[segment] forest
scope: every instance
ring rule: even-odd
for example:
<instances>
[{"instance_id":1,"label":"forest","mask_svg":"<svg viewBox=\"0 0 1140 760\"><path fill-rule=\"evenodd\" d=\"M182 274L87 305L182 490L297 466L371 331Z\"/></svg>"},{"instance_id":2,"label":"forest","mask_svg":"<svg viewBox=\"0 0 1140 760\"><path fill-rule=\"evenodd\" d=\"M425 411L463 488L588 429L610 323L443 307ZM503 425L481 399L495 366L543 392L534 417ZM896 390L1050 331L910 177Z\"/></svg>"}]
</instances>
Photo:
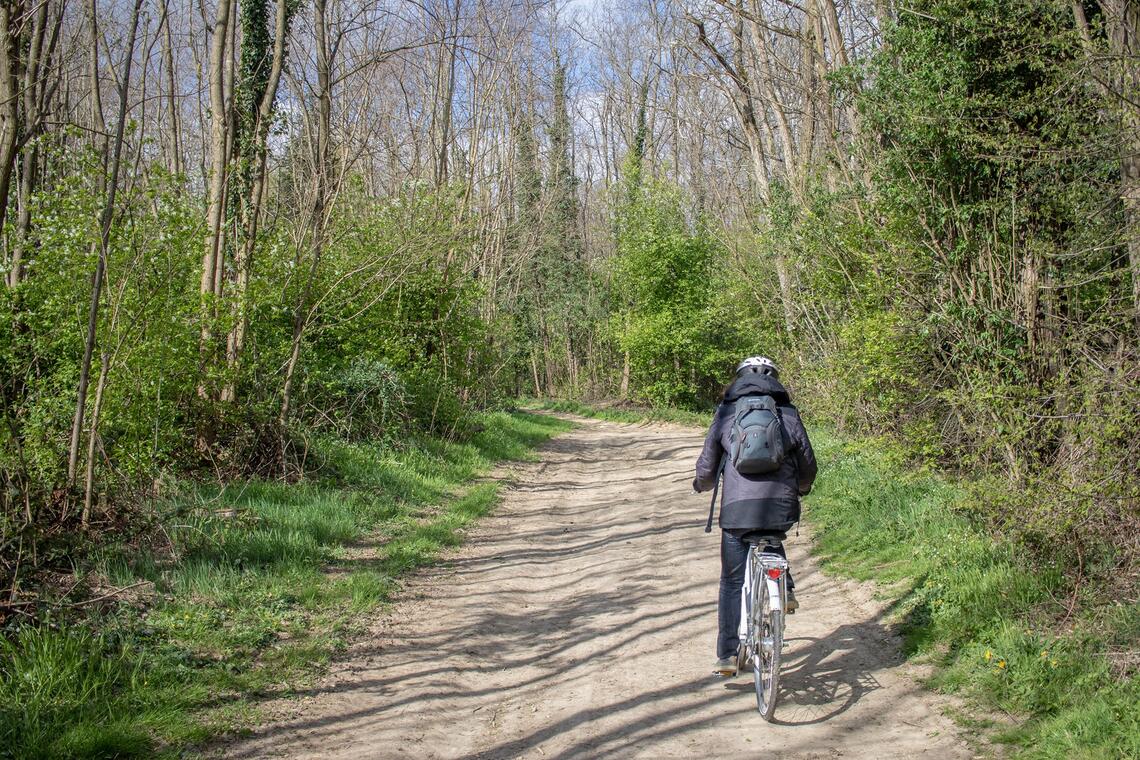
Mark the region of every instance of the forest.
<instances>
[{"instance_id":1,"label":"forest","mask_svg":"<svg viewBox=\"0 0 1140 760\"><path fill-rule=\"evenodd\" d=\"M966 495L954 508L1037 568L1064 558L1083 587L1064 600L1070 617L1109 605L1132 610L1119 677L1134 679L1140 533L1140 6L1133 0L2 0L0 19L0 620L10 655L31 630L72 619L122 584L92 569L112 553L189 541L171 528L201 518L201 490L258 482L296 489L320 477L344 478L344 451L466 446L524 400L611 401L630 408L710 410L740 357L760 353L776 358L809 424L887 448L900 464L963 479Z\"/></svg>"}]
</instances>

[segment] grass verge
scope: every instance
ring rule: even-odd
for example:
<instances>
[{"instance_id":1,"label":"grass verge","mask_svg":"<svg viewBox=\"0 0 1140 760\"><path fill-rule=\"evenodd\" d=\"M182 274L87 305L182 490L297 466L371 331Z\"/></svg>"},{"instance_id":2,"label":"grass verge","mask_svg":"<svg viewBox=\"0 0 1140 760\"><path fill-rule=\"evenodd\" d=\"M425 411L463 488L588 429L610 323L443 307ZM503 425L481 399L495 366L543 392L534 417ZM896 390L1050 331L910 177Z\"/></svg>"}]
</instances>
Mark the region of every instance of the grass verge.
<instances>
[{"instance_id":1,"label":"grass verge","mask_svg":"<svg viewBox=\"0 0 1140 760\"><path fill-rule=\"evenodd\" d=\"M815 551L827 571L861 580L875 580L891 603L889 615L903 630L907 656L924 658L937 666L930 686L966 697L981 714L1003 714L1002 720L963 718L1027 759L1140 758L1140 606L1133 600L1106 604L1096 590L1080 583L1073 558L1057 557L1048 563L986 533L970 515L968 490L930 472L912 471L883 443L850 440L813 427L812 438L822 471L812 494L805 502L805 517L813 527ZM711 415L686 411L592 406L572 401L544 401L540 408L623 422L670 421L705 429Z\"/></svg>"},{"instance_id":2,"label":"grass verge","mask_svg":"<svg viewBox=\"0 0 1140 760\"><path fill-rule=\"evenodd\" d=\"M821 475L805 509L824 568L851 577L883 583L896 619L901 621L908 655L923 655L938 666L930 685L965 696L984 711L1005 713L1006 720L980 723L994 740L1015 746L1022 757L1039 758L1140 758L1140 679L1126 658L1140 639L1140 608L1134 603L1078 605L1086 611L1073 617L1075 596L1092 592L1075 582L1076 561L1063 557L1030 560L1014 546L994 539L969 518L968 492L932 474L908 471L884 450L813 430L813 442L821 463Z\"/></svg>"},{"instance_id":3,"label":"grass verge","mask_svg":"<svg viewBox=\"0 0 1140 760\"><path fill-rule=\"evenodd\" d=\"M497 499L497 483L468 484L499 461L527 459L535 446L571 426L557 419L519 412L480 414L481 431L462 444L421 437L398 449L330 441L321 446L328 462L324 479L296 483L251 482L220 488L202 488L159 508L169 545L161 551L116 545L100 551L88 572L111 586L138 591L119 596L99 613L51 620L0 639L0 758L185 757L186 748L248 724L262 698L287 692L321 667L398 587L399 575L434 561L445 548L459 543L463 528L493 507Z\"/></svg>"}]
</instances>

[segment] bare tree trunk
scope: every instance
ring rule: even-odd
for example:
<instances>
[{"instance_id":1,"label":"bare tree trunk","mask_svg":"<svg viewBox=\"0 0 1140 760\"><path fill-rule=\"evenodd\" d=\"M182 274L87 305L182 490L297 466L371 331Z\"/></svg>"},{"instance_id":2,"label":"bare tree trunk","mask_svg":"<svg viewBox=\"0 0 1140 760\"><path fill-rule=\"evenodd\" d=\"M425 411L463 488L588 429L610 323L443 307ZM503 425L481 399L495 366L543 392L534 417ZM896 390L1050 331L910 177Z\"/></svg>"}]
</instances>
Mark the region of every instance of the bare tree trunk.
<instances>
[{"instance_id":1,"label":"bare tree trunk","mask_svg":"<svg viewBox=\"0 0 1140 760\"><path fill-rule=\"evenodd\" d=\"M173 52L174 48L169 10L170 0L163 0L162 15L162 57L166 76L167 108L169 119L166 131L164 145L167 156L167 168L175 174L181 174L184 170L182 150L180 109L178 99L177 75Z\"/></svg>"},{"instance_id":2,"label":"bare tree trunk","mask_svg":"<svg viewBox=\"0 0 1140 760\"><path fill-rule=\"evenodd\" d=\"M1121 0L1119 22L1113 34L1115 52L1120 56L1120 96L1123 115L1122 185L1121 192L1126 214L1126 233L1132 279L1132 292L1135 328L1140 337L1140 4Z\"/></svg>"},{"instance_id":3,"label":"bare tree trunk","mask_svg":"<svg viewBox=\"0 0 1140 760\"><path fill-rule=\"evenodd\" d=\"M97 336L98 312L106 266L121 163L127 112L130 80L140 13L144 0L135 0L126 48L123 74L120 80L118 117L113 144L108 187L101 215L99 239L95 245L97 252L97 264L93 276L84 354L81 364L75 415L73 421L68 461L67 484L69 490L74 487L78 462L82 426L84 417L92 358Z\"/></svg>"},{"instance_id":4,"label":"bare tree trunk","mask_svg":"<svg viewBox=\"0 0 1140 760\"><path fill-rule=\"evenodd\" d=\"M753 0L752 12L748 16L749 34L760 68L755 78L759 80L761 102L774 113L779 134L784 162L784 174L790 180L798 175L798 158L795 151L796 146L786 109L780 99L776 85L771 53L761 24L764 19L762 6L758 0ZM745 60L741 49L743 41L737 33L733 38L738 48L738 59L742 69L745 65Z\"/></svg>"},{"instance_id":5,"label":"bare tree trunk","mask_svg":"<svg viewBox=\"0 0 1140 760\"><path fill-rule=\"evenodd\" d=\"M455 85L455 75L457 60L457 38L459 19L461 8L461 0L455 0L454 7L450 9L449 18L440 26L441 36L437 64L435 88L436 92L435 104L442 106L442 113L436 114L432 124L433 138L436 142L434 177L436 188L441 186L448 181L449 144Z\"/></svg>"},{"instance_id":6,"label":"bare tree trunk","mask_svg":"<svg viewBox=\"0 0 1140 760\"><path fill-rule=\"evenodd\" d=\"M109 352L105 350L101 354L100 374L97 383L95 398L88 435L87 458L85 472L84 501L81 517L81 524L85 529L89 522L94 488L95 456L98 432L98 427L101 416L105 389L109 375L110 363Z\"/></svg>"},{"instance_id":7,"label":"bare tree trunk","mask_svg":"<svg viewBox=\"0 0 1140 760\"><path fill-rule=\"evenodd\" d=\"M1120 110L1121 144L1121 197L1125 213L1125 241L1128 250L1132 289L1131 293L1134 329L1140 338L1140 4L1133 0L1103 0L1102 5L1106 17L1109 47L1112 58L1110 76L1111 96L1115 99ZM1089 37L1087 23L1080 3L1074 1L1072 5L1076 21L1087 44Z\"/></svg>"},{"instance_id":8,"label":"bare tree trunk","mask_svg":"<svg viewBox=\"0 0 1140 760\"><path fill-rule=\"evenodd\" d=\"M623 352L623 367L619 394L621 399L625 400L628 396L630 379L630 353L628 350Z\"/></svg>"},{"instance_id":9,"label":"bare tree trunk","mask_svg":"<svg viewBox=\"0 0 1140 760\"><path fill-rule=\"evenodd\" d=\"M293 326L290 354L286 366L279 420L283 428L287 423L291 409L293 383L306 329L311 317L311 295L323 254L330 192L329 188L332 96L331 89L332 62L327 19L327 0L314 0L314 18L316 37L316 57L318 110L314 184L311 215L312 231L312 252L308 276L294 307Z\"/></svg>"},{"instance_id":10,"label":"bare tree trunk","mask_svg":"<svg viewBox=\"0 0 1140 760\"><path fill-rule=\"evenodd\" d=\"M105 159L108 136L102 101L101 83L102 79L99 68L99 59L100 39L96 4L96 0L89 0L86 9L88 20L91 50L88 59L88 73L90 90L92 123L100 139L103 143L103 147L99 152ZM104 189L102 183L104 178L99 176L100 190Z\"/></svg>"},{"instance_id":11,"label":"bare tree trunk","mask_svg":"<svg viewBox=\"0 0 1140 760\"><path fill-rule=\"evenodd\" d=\"M8 280L9 287L16 287L24 278L24 260L31 233L31 202L34 189L34 179L37 171L38 157L38 147L33 143L25 147L19 173L19 184L17 196L18 211L15 238L9 265Z\"/></svg>"},{"instance_id":12,"label":"bare tree trunk","mask_svg":"<svg viewBox=\"0 0 1140 760\"><path fill-rule=\"evenodd\" d=\"M815 20L816 16L815 0L808 0L801 33L801 58L800 65L802 112L799 125L800 159L800 169L796 181L801 197L807 192L807 177L813 158L816 124L816 94L817 78L815 74L816 40ZM828 122L827 129L831 129L832 125Z\"/></svg>"},{"instance_id":13,"label":"bare tree trunk","mask_svg":"<svg viewBox=\"0 0 1140 760\"><path fill-rule=\"evenodd\" d=\"M881 31L886 24L893 23L895 17L893 12L891 0L875 0L874 4L875 10L876 24L881 35Z\"/></svg>"},{"instance_id":14,"label":"bare tree trunk","mask_svg":"<svg viewBox=\"0 0 1140 760\"><path fill-rule=\"evenodd\" d=\"M20 29L23 22L21 6L3 1L0 5L0 230L6 222L12 178L18 151L20 87L19 81L20 55Z\"/></svg>"},{"instance_id":15,"label":"bare tree trunk","mask_svg":"<svg viewBox=\"0 0 1140 760\"><path fill-rule=\"evenodd\" d=\"M834 0L815 0L822 5L824 23L828 44L831 50L834 62L837 67L846 67L850 65L850 60ZM858 114L853 99L849 98L844 108L844 113L848 122L847 126L852 134L857 134L859 129Z\"/></svg>"},{"instance_id":16,"label":"bare tree trunk","mask_svg":"<svg viewBox=\"0 0 1140 760\"><path fill-rule=\"evenodd\" d=\"M210 99L209 185L207 191L207 232L204 244L200 290L203 299L200 332L201 377L198 392L203 399L209 396L206 375L209 369L209 358L212 351L214 317L216 310L215 300L220 296L219 281L220 258L223 250L223 222L225 203L228 156L229 126L225 97L225 68L227 64L227 44L230 38L231 0L218 0L212 35L208 80Z\"/></svg>"},{"instance_id":17,"label":"bare tree trunk","mask_svg":"<svg viewBox=\"0 0 1140 760\"><path fill-rule=\"evenodd\" d=\"M735 66L726 59L707 36L703 22L694 19L698 34L698 40L711 55L733 84L732 92L733 100L750 155L755 185L760 205L764 205L770 200L770 185L762 138L754 107L755 98L747 71L743 65L744 58L743 47L743 15L738 12L733 34ZM794 310L789 267L784 255L780 252L774 256L774 267L776 271L786 332L790 337L794 328Z\"/></svg>"},{"instance_id":18,"label":"bare tree trunk","mask_svg":"<svg viewBox=\"0 0 1140 760\"><path fill-rule=\"evenodd\" d=\"M30 205L38 174L39 148L36 139L41 131L42 119L42 96L44 89L44 70L50 63L54 47L55 34L48 40L49 4L44 0L35 9L23 64L22 101L22 113L19 119L22 133L19 140L22 150L22 160L19 167L19 185L17 195L18 215L8 277L10 286L14 287L24 278L24 260L31 232L31 210Z\"/></svg>"}]
</instances>

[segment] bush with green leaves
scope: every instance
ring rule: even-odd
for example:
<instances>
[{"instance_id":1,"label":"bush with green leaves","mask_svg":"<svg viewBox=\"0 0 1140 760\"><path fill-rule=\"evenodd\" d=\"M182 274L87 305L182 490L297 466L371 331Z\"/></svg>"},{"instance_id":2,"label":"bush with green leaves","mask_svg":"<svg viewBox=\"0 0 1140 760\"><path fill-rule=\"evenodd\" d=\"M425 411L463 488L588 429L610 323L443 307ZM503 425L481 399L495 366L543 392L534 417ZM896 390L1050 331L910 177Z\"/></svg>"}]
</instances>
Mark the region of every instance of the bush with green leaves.
<instances>
[{"instance_id":1,"label":"bush with green leaves","mask_svg":"<svg viewBox=\"0 0 1140 760\"><path fill-rule=\"evenodd\" d=\"M139 175L130 189L120 194L121 210L112 226L86 424L90 426L97 394L101 397L95 466L99 491L110 496L146 481L190 450L187 434L197 365L197 335L191 326L197 314L197 276L201 247L196 206L182 194L177 180L156 169ZM35 213L28 240L28 277L15 288L0 288L0 307L13 330L0 330L0 472L5 512L22 511L25 501L37 505L35 520L41 529L52 530L76 515L47 495L64 484L71 424L73 418L96 253L92 246L99 196L91 180L101 171L94 154L80 153L59 158L75 169L32 198Z\"/></svg>"},{"instance_id":2,"label":"bush with green leaves","mask_svg":"<svg viewBox=\"0 0 1140 760\"><path fill-rule=\"evenodd\" d=\"M618 248L611 274L611 298L615 308L609 326L619 349L629 354L631 386L636 396L652 404L690 406L710 402L742 353L743 342L727 279L723 250L698 221L687 222L680 191L661 183L648 183L634 191L619 212Z\"/></svg>"},{"instance_id":3,"label":"bush with green leaves","mask_svg":"<svg viewBox=\"0 0 1140 760\"><path fill-rule=\"evenodd\" d=\"M300 413L314 430L325 430L347 440L395 440L406 425L408 410L408 392L404 379L395 369L381 361L359 356L351 359L346 367L336 367L331 370L315 368L307 374L302 394L302 408Z\"/></svg>"}]
</instances>

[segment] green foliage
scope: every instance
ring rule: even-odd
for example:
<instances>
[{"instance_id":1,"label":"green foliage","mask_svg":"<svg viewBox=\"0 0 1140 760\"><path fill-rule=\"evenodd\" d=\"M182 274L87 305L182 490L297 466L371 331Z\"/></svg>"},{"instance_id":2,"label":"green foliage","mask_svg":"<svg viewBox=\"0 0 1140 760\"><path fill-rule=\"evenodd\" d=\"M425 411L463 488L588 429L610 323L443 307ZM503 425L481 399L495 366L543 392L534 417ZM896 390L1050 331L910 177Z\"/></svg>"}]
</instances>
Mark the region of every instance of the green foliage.
<instances>
[{"instance_id":1,"label":"green foliage","mask_svg":"<svg viewBox=\"0 0 1140 760\"><path fill-rule=\"evenodd\" d=\"M383 362L358 356L350 360L347 367L316 367L306 374L305 402L309 408L301 410L314 430L329 430L339 437L352 441L370 440L379 441L394 438L403 428L408 410L408 391L404 377Z\"/></svg>"},{"instance_id":2,"label":"green foliage","mask_svg":"<svg viewBox=\"0 0 1140 760\"><path fill-rule=\"evenodd\" d=\"M201 250L196 207L182 195L175 179L156 170L139 176L133 192L121 195L123 206L112 231L104 299L92 380L92 397L97 384L101 355L106 354L108 371L101 413L99 477L101 488L112 493L145 479L174 458L185 445L184 426L196 368L196 334L188 328L197 310L196 285ZM75 169L33 199L37 224L32 228L27 281L0 294L0 304L14 329L0 331L0 411L6 420L0 433L0 482L7 483L0 501L9 511L25 497L38 506L48 501L44 495L62 484L89 298L90 280L95 264L92 242L99 198L88 178L101 171L95 154L81 153L59 158ZM46 511L37 517L45 528L61 515ZM101 467L109 459L114 468Z\"/></svg>"},{"instance_id":3,"label":"green foliage","mask_svg":"<svg viewBox=\"0 0 1140 760\"><path fill-rule=\"evenodd\" d=\"M723 297L723 276L718 265L724 254L705 231L692 232L687 225L679 192L662 184L648 183L629 189L631 201L619 210L618 251L612 266L610 286L617 309L609 322L618 347L630 355L631 387L639 398L657 406L690 406L713 399L727 368L739 359L741 342L733 327L732 303Z\"/></svg>"},{"instance_id":4,"label":"green foliage","mask_svg":"<svg viewBox=\"0 0 1140 760\"><path fill-rule=\"evenodd\" d=\"M1117 143L1095 86L1073 86L1084 58L1068 4L985 0L930 0L898 23L885 50L874 58L870 74L874 83L861 100L861 111L886 146L876 155L875 200L890 229L884 243L908 257L911 270L904 293L918 298L929 311L929 338L948 367L981 370L1000 380L1026 384L1048 375L1040 357L1065 339L1085 340L1089 326L1119 330L1121 313L1113 302L1123 296L1093 274L1117 268L1117 252L1102 243L1115 237L1122 223L1119 206L1105 212L1104 201L1118 181ZM1025 304L1023 288L1040 286L1030 276L1063 285L1080 333L1059 335L1060 326L1042 324L1058 306L1047 291L1036 304Z\"/></svg>"}]
</instances>

